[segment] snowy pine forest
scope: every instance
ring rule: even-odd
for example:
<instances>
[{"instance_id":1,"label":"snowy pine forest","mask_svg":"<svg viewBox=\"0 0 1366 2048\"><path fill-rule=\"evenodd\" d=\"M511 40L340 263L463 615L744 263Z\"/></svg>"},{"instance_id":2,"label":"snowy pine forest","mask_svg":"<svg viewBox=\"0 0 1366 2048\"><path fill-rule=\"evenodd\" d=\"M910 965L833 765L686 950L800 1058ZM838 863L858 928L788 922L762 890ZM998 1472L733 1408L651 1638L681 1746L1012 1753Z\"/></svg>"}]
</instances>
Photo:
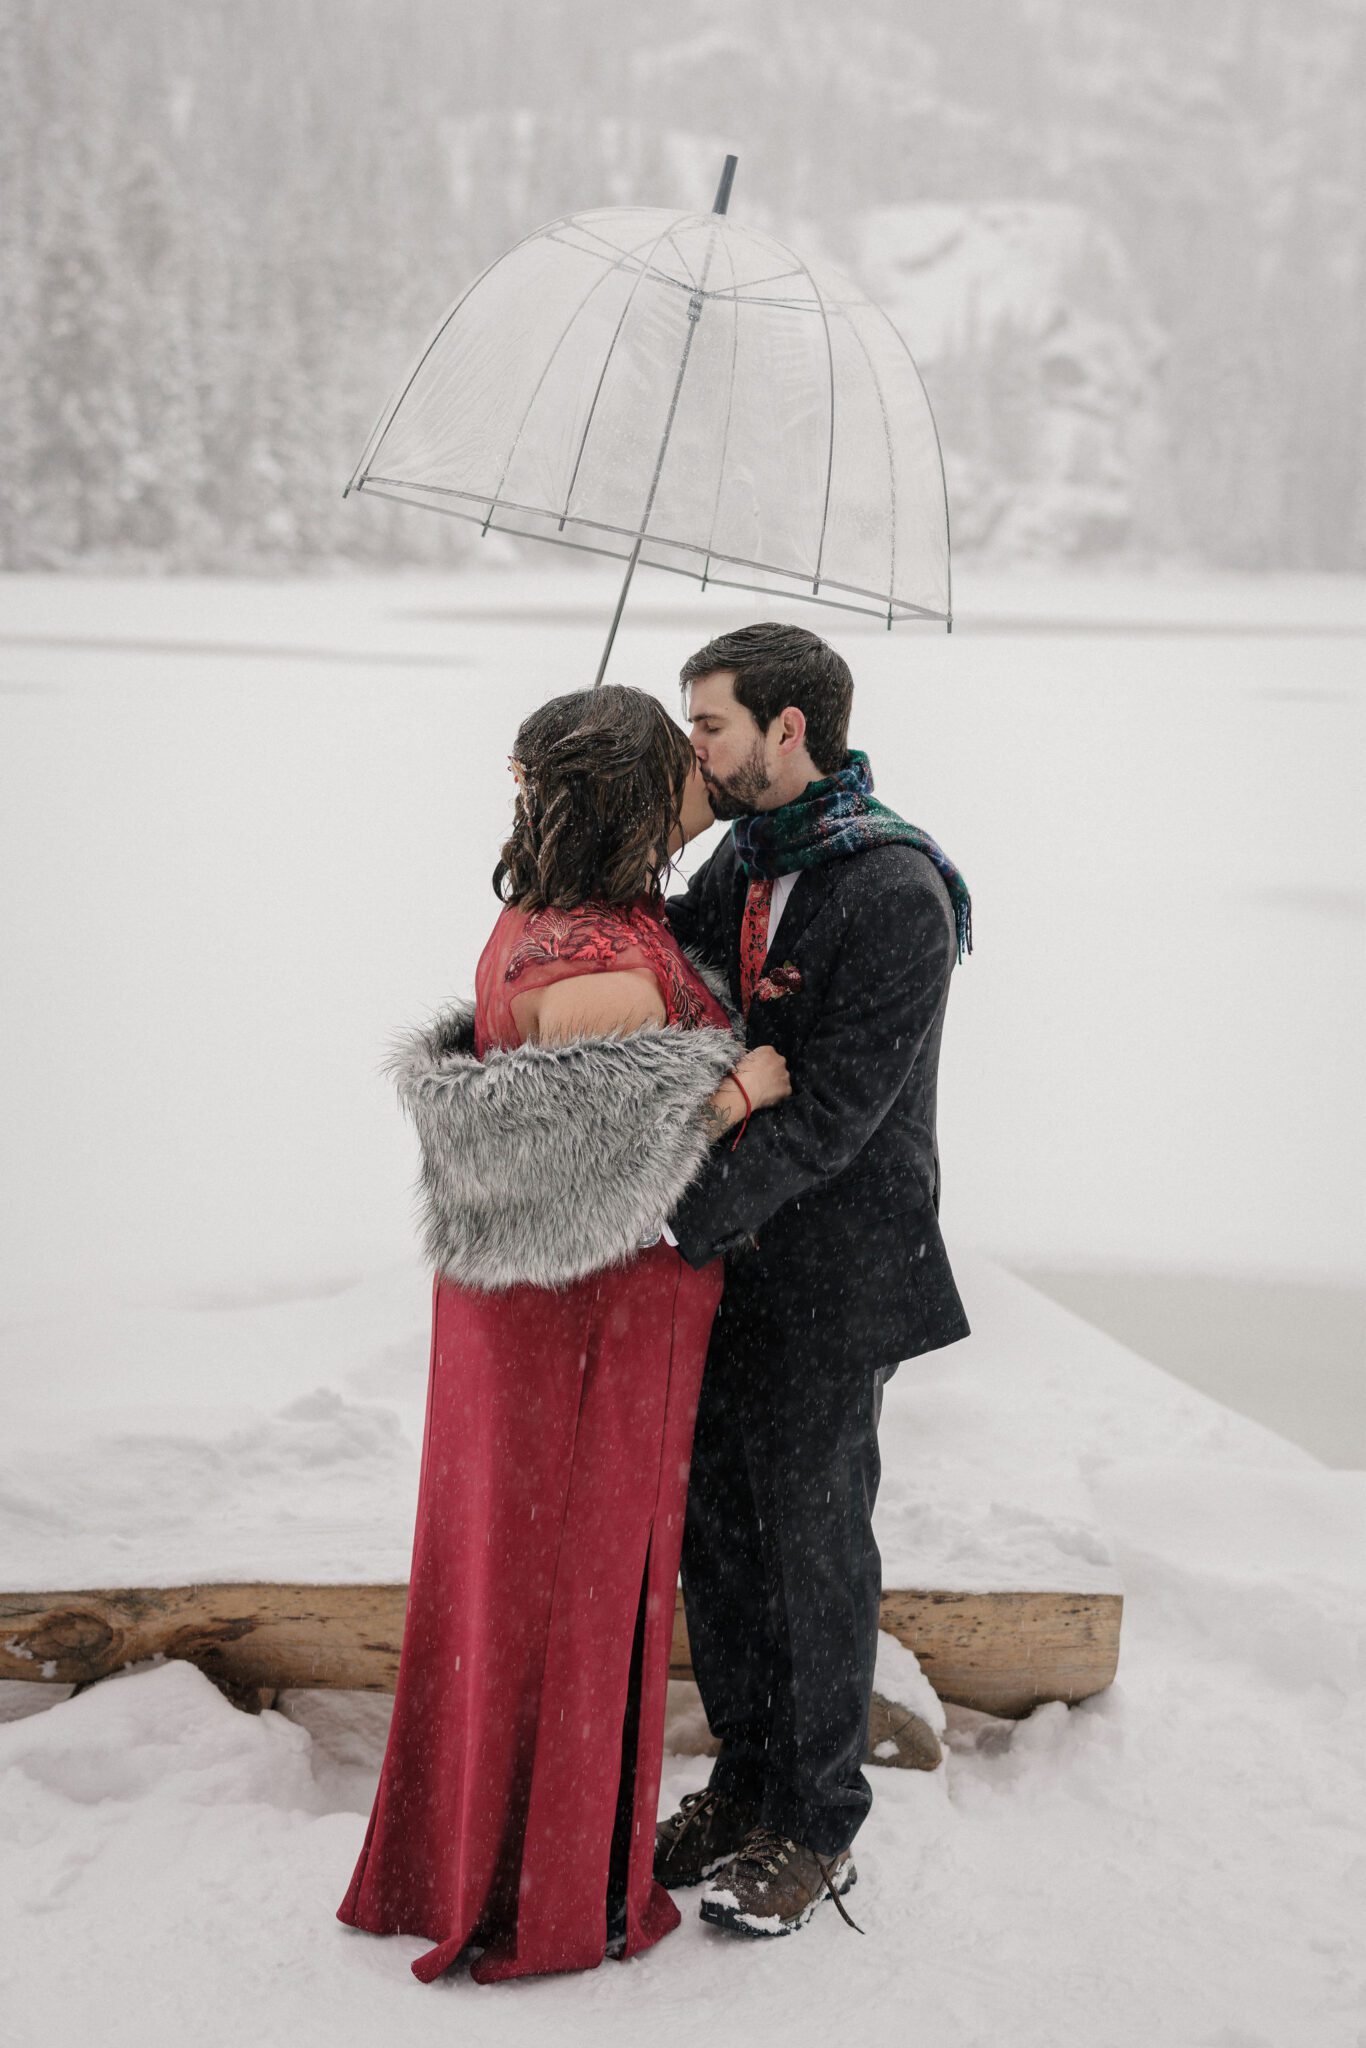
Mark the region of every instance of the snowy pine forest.
<instances>
[{"instance_id":1,"label":"snowy pine forest","mask_svg":"<svg viewBox=\"0 0 1366 2048\"><path fill-rule=\"evenodd\" d=\"M942 429L957 545L996 560L1112 559L1253 569L1359 569L1366 548L1366 237L1365 16L1345 0L1148 0L1016 0L865 0L835 11L813 0L685 0L652 9L565 0L290 0L11 0L0 19L0 414L0 566L220 572L452 563L474 543L459 526L341 500L341 488L379 407L443 309L475 274L528 228L567 210L613 203L708 207L725 150L741 156L733 211L859 278L887 305L917 355Z\"/></svg>"}]
</instances>

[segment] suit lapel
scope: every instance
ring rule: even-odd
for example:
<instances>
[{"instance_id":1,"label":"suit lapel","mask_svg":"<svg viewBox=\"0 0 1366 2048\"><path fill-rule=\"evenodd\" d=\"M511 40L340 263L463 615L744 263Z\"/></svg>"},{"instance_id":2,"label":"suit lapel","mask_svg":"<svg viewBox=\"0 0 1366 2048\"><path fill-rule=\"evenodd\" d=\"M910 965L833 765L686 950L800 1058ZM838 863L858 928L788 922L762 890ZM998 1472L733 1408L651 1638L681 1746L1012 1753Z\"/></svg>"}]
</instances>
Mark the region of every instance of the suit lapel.
<instances>
[{"instance_id":1,"label":"suit lapel","mask_svg":"<svg viewBox=\"0 0 1366 2048\"><path fill-rule=\"evenodd\" d=\"M786 960L790 959L804 932L829 900L835 885L837 861L826 861L816 868L800 870L764 962L764 972Z\"/></svg>"}]
</instances>

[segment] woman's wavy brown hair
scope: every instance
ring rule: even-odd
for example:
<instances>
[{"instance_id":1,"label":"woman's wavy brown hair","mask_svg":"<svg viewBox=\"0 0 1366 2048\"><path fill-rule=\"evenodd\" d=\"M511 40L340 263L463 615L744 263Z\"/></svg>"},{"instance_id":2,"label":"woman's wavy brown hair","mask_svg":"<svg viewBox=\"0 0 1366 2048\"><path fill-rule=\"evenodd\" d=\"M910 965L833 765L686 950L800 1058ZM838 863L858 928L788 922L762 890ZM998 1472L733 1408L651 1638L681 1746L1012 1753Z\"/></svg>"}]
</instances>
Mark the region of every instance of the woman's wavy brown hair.
<instances>
[{"instance_id":1,"label":"woman's wavy brown hair","mask_svg":"<svg viewBox=\"0 0 1366 2048\"><path fill-rule=\"evenodd\" d=\"M525 787L519 787L513 825L492 880L496 894L519 909L572 908L588 901L627 902L643 893L657 898L671 833L680 816L684 790L694 759L689 738L652 695L632 687L607 685L554 698L530 715L518 731L514 754L524 773Z\"/></svg>"}]
</instances>

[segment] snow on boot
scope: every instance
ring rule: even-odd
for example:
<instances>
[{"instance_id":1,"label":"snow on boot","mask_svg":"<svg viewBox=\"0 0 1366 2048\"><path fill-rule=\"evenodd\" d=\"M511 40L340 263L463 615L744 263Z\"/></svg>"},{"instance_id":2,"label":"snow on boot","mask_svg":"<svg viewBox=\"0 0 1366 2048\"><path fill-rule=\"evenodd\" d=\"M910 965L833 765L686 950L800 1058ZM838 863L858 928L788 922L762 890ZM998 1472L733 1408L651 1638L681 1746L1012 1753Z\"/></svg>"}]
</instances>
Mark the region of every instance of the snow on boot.
<instances>
[{"instance_id":1,"label":"snow on boot","mask_svg":"<svg viewBox=\"0 0 1366 2048\"><path fill-rule=\"evenodd\" d=\"M857 1873L848 1849L826 1858L765 1826L754 1827L735 1856L703 1894L700 1911L703 1921L748 1937L788 1936L805 1925L823 1899L831 1898L846 1923L861 1933L839 1900L855 1884Z\"/></svg>"}]
</instances>

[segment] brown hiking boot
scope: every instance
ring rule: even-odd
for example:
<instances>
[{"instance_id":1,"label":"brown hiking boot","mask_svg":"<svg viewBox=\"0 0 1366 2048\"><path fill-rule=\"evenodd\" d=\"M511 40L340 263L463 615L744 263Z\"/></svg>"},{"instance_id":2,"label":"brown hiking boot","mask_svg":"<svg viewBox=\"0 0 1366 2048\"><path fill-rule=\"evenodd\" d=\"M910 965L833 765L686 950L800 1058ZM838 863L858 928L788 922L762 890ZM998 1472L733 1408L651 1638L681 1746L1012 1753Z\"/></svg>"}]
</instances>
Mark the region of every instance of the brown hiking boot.
<instances>
[{"instance_id":1,"label":"brown hiking boot","mask_svg":"<svg viewBox=\"0 0 1366 2048\"><path fill-rule=\"evenodd\" d=\"M832 1899L845 1922L860 1932L842 1905L840 1896L854 1886L857 1874L848 1849L826 1858L765 1826L756 1826L727 1866L704 1892L700 1910L703 1921L749 1937L785 1936L803 1927L825 1898Z\"/></svg>"},{"instance_id":2,"label":"brown hiking boot","mask_svg":"<svg viewBox=\"0 0 1366 2048\"><path fill-rule=\"evenodd\" d=\"M709 1786L683 1796L679 1810L656 1828L654 1875L657 1881L671 1889L691 1887L714 1875L728 1862L748 1836L754 1826L754 1810L740 1807Z\"/></svg>"}]
</instances>

